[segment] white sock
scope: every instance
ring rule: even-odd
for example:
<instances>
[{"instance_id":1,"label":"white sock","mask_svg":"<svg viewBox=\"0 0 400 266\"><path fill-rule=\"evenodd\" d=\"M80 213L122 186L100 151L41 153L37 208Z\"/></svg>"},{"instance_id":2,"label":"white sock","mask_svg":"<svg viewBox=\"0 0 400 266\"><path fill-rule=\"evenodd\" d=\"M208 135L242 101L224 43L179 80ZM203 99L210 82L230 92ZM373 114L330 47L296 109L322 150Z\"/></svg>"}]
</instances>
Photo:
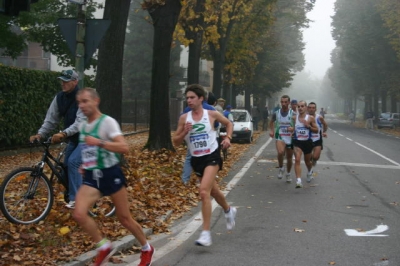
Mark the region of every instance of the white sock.
<instances>
[{"instance_id":1,"label":"white sock","mask_svg":"<svg viewBox=\"0 0 400 266\"><path fill-rule=\"evenodd\" d=\"M297 183L301 183L301 178L298 177L297 179Z\"/></svg>"},{"instance_id":2,"label":"white sock","mask_svg":"<svg viewBox=\"0 0 400 266\"><path fill-rule=\"evenodd\" d=\"M143 246L142 247L142 251L149 251L151 248L148 242Z\"/></svg>"}]
</instances>

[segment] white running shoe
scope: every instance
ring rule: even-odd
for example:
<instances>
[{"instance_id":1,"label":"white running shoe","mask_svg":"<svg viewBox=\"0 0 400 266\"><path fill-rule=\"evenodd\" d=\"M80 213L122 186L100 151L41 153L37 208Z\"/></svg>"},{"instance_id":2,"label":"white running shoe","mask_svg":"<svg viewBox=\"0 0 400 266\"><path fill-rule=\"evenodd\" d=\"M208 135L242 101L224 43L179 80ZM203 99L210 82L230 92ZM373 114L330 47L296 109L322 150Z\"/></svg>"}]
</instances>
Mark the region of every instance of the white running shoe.
<instances>
[{"instance_id":1,"label":"white running shoe","mask_svg":"<svg viewBox=\"0 0 400 266\"><path fill-rule=\"evenodd\" d=\"M296 187L294 188L303 188L302 182L301 181L297 181L296 183Z\"/></svg>"},{"instance_id":2,"label":"white running shoe","mask_svg":"<svg viewBox=\"0 0 400 266\"><path fill-rule=\"evenodd\" d=\"M199 246L211 246L212 242L211 235L210 231L202 231L198 240L196 240L195 244Z\"/></svg>"},{"instance_id":3,"label":"white running shoe","mask_svg":"<svg viewBox=\"0 0 400 266\"><path fill-rule=\"evenodd\" d=\"M291 183L292 181L290 173L287 173L286 176L286 181L287 183Z\"/></svg>"},{"instance_id":4,"label":"white running shoe","mask_svg":"<svg viewBox=\"0 0 400 266\"><path fill-rule=\"evenodd\" d=\"M227 213L225 213L226 222L227 228L227 230L233 230L235 226L235 218L237 211L237 209L233 207L230 207L230 211Z\"/></svg>"},{"instance_id":5,"label":"white running shoe","mask_svg":"<svg viewBox=\"0 0 400 266\"><path fill-rule=\"evenodd\" d=\"M309 184L313 179L313 171L312 171L308 173L307 174L307 178L306 180Z\"/></svg>"},{"instance_id":6,"label":"white running shoe","mask_svg":"<svg viewBox=\"0 0 400 266\"><path fill-rule=\"evenodd\" d=\"M279 178L277 179L282 179L283 178L284 168L284 167L280 168L279 167L279 172L277 177Z\"/></svg>"}]
</instances>

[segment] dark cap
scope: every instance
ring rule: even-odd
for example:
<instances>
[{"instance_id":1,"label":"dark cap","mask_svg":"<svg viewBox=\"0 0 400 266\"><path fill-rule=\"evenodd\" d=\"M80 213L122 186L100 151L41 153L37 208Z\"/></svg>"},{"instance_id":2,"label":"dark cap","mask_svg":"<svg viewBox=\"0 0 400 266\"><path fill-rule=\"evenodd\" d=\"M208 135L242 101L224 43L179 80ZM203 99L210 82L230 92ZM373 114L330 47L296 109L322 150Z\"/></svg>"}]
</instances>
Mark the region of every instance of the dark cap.
<instances>
[{"instance_id":1,"label":"dark cap","mask_svg":"<svg viewBox=\"0 0 400 266\"><path fill-rule=\"evenodd\" d=\"M58 79L62 79L60 80L67 82L74 80L79 80L79 75L73 70L64 70L61 72L61 76L58 77Z\"/></svg>"},{"instance_id":2,"label":"dark cap","mask_svg":"<svg viewBox=\"0 0 400 266\"><path fill-rule=\"evenodd\" d=\"M227 105L226 108L227 109L231 109L232 108L231 105Z\"/></svg>"},{"instance_id":3,"label":"dark cap","mask_svg":"<svg viewBox=\"0 0 400 266\"><path fill-rule=\"evenodd\" d=\"M296 99L292 99L294 100L291 100L291 104L297 104L297 100Z\"/></svg>"}]
</instances>

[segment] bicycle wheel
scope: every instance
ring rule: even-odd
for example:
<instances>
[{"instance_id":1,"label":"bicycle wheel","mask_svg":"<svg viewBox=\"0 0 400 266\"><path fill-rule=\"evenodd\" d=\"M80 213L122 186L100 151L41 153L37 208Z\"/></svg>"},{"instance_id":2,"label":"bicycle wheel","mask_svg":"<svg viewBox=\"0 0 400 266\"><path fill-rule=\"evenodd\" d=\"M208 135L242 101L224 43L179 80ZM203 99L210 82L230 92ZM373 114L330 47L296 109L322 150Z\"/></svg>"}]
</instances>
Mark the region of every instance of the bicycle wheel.
<instances>
[{"instance_id":1,"label":"bicycle wheel","mask_svg":"<svg viewBox=\"0 0 400 266\"><path fill-rule=\"evenodd\" d=\"M29 224L38 222L44 219L50 212L54 200L52 187L49 180L44 174L38 175L33 167L23 167L15 170L6 176L3 181L0 188L0 208L7 220L13 223L24 224Z\"/></svg>"},{"instance_id":2,"label":"bicycle wheel","mask_svg":"<svg viewBox=\"0 0 400 266\"><path fill-rule=\"evenodd\" d=\"M111 197L107 196L105 196L96 201L96 202L93 206L89 211L89 214L94 217L109 217L115 214L115 207L111 199Z\"/></svg>"}]
</instances>

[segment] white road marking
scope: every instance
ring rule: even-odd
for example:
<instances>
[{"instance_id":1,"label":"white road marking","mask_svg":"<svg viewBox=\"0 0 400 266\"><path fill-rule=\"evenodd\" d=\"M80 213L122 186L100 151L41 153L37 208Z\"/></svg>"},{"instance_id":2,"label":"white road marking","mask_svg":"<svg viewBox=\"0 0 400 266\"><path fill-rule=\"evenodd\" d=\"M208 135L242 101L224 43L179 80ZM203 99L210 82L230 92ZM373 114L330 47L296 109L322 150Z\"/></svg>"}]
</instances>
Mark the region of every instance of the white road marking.
<instances>
[{"instance_id":1,"label":"white road marking","mask_svg":"<svg viewBox=\"0 0 400 266\"><path fill-rule=\"evenodd\" d=\"M343 135L339 133L338 135L343 137L345 135Z\"/></svg>"},{"instance_id":2,"label":"white road marking","mask_svg":"<svg viewBox=\"0 0 400 266\"><path fill-rule=\"evenodd\" d=\"M348 236L365 236L380 237L384 237L389 235L384 235L380 234L389 229L390 228L386 225L378 225L375 229L368 231L364 232L360 232L354 229L346 229L344 230Z\"/></svg>"},{"instance_id":3,"label":"white road marking","mask_svg":"<svg viewBox=\"0 0 400 266\"><path fill-rule=\"evenodd\" d=\"M352 141L354 140L351 139L346 137L347 140Z\"/></svg>"},{"instance_id":4,"label":"white road marking","mask_svg":"<svg viewBox=\"0 0 400 266\"><path fill-rule=\"evenodd\" d=\"M155 257L153 258L153 262L166 255L181 245L189 238L193 235L202 224L202 216L201 212L198 212L187 225L184 230L183 230L170 240L167 244L160 248L156 250ZM222 192L226 196L230 192L230 188L234 187L260 155L271 142L273 138L269 138L267 142L259 149L255 155L250 158L250 159L236 175L232 179L227 185L227 189ZM212 200L212 212L218 205L215 200ZM135 266L139 264L140 260L135 261L135 262L127 264L127 266Z\"/></svg>"},{"instance_id":5,"label":"white road marking","mask_svg":"<svg viewBox=\"0 0 400 266\"><path fill-rule=\"evenodd\" d=\"M318 161L318 165L322 165L341 166L346 166L365 167L374 168L391 169L395 169L400 170L400 166L394 165L380 165L374 164L354 163L344 162L326 161ZM276 160L271 160L261 159L256 162L260 163L276 163Z\"/></svg>"},{"instance_id":6,"label":"white road marking","mask_svg":"<svg viewBox=\"0 0 400 266\"><path fill-rule=\"evenodd\" d=\"M374 153L384 159L390 162L395 165L400 166L400 164L393 160L392 160L385 156L365 146L357 142L354 142L358 145L368 150L373 153Z\"/></svg>"}]
</instances>

